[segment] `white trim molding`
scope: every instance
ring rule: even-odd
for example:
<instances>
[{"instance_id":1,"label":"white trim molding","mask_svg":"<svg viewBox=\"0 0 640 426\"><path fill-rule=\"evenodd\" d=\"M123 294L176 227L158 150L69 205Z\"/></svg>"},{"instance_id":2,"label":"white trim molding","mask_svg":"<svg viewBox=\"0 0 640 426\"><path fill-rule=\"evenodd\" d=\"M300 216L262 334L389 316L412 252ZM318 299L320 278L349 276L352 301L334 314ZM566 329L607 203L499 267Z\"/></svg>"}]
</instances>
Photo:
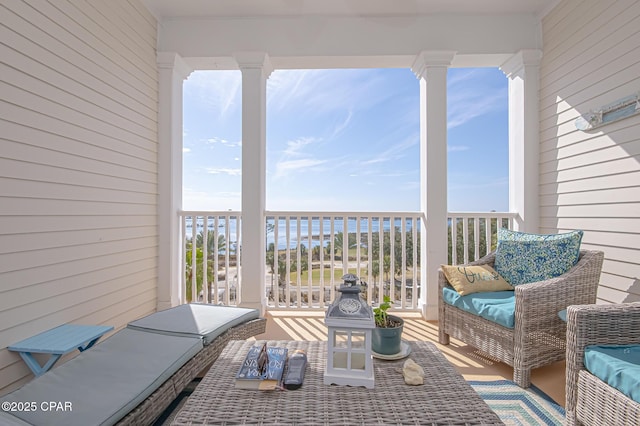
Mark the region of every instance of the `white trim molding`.
<instances>
[{"instance_id":1,"label":"white trim molding","mask_svg":"<svg viewBox=\"0 0 640 426\"><path fill-rule=\"evenodd\" d=\"M265 216L266 196L266 81L273 69L268 55L263 52L241 52L233 55L237 62L242 74L242 193L241 197L242 225L240 267L241 275L240 306L259 309L263 315L266 308L265 281L266 271L264 254L266 250L266 242L264 238L266 234Z\"/></svg>"},{"instance_id":2,"label":"white trim molding","mask_svg":"<svg viewBox=\"0 0 640 426\"><path fill-rule=\"evenodd\" d=\"M181 300L181 276L182 242L180 238L180 221L177 213L182 209L182 199L183 97L183 82L193 70L174 52L157 52L157 59L159 82L158 107L158 255L157 309L162 310L178 305Z\"/></svg>"},{"instance_id":3,"label":"white trim molding","mask_svg":"<svg viewBox=\"0 0 640 426\"><path fill-rule=\"evenodd\" d=\"M421 233L429 238L421 238L421 280L424 284L420 297L419 305L425 319L438 319L438 270L441 264L447 264L447 238L447 71L455 55L454 51L423 51L417 55L412 67L413 71L420 80L420 183L421 212L423 216Z\"/></svg>"},{"instance_id":4,"label":"white trim molding","mask_svg":"<svg viewBox=\"0 0 640 426\"><path fill-rule=\"evenodd\" d=\"M534 49L527 49L518 52L503 64L500 68L509 79L509 210L520 214L515 221L514 228L519 231L537 233L539 230L539 79L539 68L542 55L542 51Z\"/></svg>"}]
</instances>

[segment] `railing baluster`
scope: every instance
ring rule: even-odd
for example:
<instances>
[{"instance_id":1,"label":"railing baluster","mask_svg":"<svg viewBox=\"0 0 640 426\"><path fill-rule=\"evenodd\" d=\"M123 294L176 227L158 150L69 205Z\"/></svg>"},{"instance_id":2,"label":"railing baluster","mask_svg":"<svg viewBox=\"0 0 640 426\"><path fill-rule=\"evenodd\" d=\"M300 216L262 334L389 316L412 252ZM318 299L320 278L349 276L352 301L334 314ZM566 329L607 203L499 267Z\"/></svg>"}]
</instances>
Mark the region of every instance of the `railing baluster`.
<instances>
[{"instance_id":1,"label":"railing baluster","mask_svg":"<svg viewBox=\"0 0 640 426\"><path fill-rule=\"evenodd\" d=\"M224 299L225 299L224 303L228 305L230 302L230 286L229 284L231 279L230 270L230 253L231 249L230 230L230 217L225 215L225 226L224 224L225 234L226 247L225 256L225 274ZM238 266L236 260L236 267Z\"/></svg>"},{"instance_id":2,"label":"railing baluster","mask_svg":"<svg viewBox=\"0 0 640 426\"><path fill-rule=\"evenodd\" d=\"M330 299L331 301L335 300L335 281L334 283L335 272L335 217L331 217L330 220L330 246L329 244L330 250Z\"/></svg>"},{"instance_id":3,"label":"railing baluster","mask_svg":"<svg viewBox=\"0 0 640 426\"><path fill-rule=\"evenodd\" d=\"M485 243L485 253L482 254L482 256L485 256L492 251L491 246L491 219L488 217L484 217L485 229L485 237L484 235Z\"/></svg>"},{"instance_id":4,"label":"railing baluster","mask_svg":"<svg viewBox=\"0 0 640 426\"><path fill-rule=\"evenodd\" d=\"M197 222L198 216L193 216L192 224L191 247L191 301L196 303L197 299L197 266L196 262L197 258L197 243L196 238L197 226Z\"/></svg>"},{"instance_id":5,"label":"railing baluster","mask_svg":"<svg viewBox=\"0 0 640 426\"><path fill-rule=\"evenodd\" d=\"M181 282L180 300L182 304L186 303L186 272L187 268L186 261L186 247L185 249L187 239L186 234L186 225L188 216L182 216L182 221L180 237L183 243L184 243L183 250L181 250L180 260Z\"/></svg>"},{"instance_id":6,"label":"railing baluster","mask_svg":"<svg viewBox=\"0 0 640 426\"><path fill-rule=\"evenodd\" d=\"M313 291L312 274L313 270L312 263L312 253L313 239L312 224L313 220L310 214L307 220L307 235L308 239L307 256L307 269L308 277L307 281L308 301L308 306L310 309L313 305ZM301 272L302 274L302 268L300 268Z\"/></svg>"},{"instance_id":7,"label":"railing baluster","mask_svg":"<svg viewBox=\"0 0 640 426\"><path fill-rule=\"evenodd\" d=\"M451 262L452 265L458 265L457 252L457 246L458 248L457 239L457 217L452 215L450 219L451 227L451 239L452 243Z\"/></svg>"},{"instance_id":8,"label":"railing baluster","mask_svg":"<svg viewBox=\"0 0 640 426\"><path fill-rule=\"evenodd\" d=\"M418 239L417 229L419 225L420 226L418 218L414 217L412 220L412 239L413 243L412 252L412 286L411 309L417 309L418 291L417 285L418 279L418 258L417 253L421 243Z\"/></svg>"},{"instance_id":9,"label":"railing baluster","mask_svg":"<svg viewBox=\"0 0 640 426\"><path fill-rule=\"evenodd\" d=\"M474 217L473 219L474 227L474 261L478 259L479 259L480 236L479 228L480 224L480 221L478 217Z\"/></svg>"},{"instance_id":10,"label":"railing baluster","mask_svg":"<svg viewBox=\"0 0 640 426\"><path fill-rule=\"evenodd\" d=\"M401 277L401 307L403 310L406 306L406 266L407 262L406 251L406 219L401 217L401 270L402 268Z\"/></svg>"},{"instance_id":11,"label":"railing baluster","mask_svg":"<svg viewBox=\"0 0 640 426\"><path fill-rule=\"evenodd\" d=\"M356 245L356 268L355 275L359 277L361 276L361 246L360 242L361 238L360 239L361 231L361 218L358 216L356 216L356 233L355 237Z\"/></svg>"},{"instance_id":12,"label":"railing baluster","mask_svg":"<svg viewBox=\"0 0 640 426\"><path fill-rule=\"evenodd\" d=\"M319 305L322 309L325 305L325 291L324 268L324 223L325 217L319 216L319 255Z\"/></svg>"},{"instance_id":13,"label":"railing baluster","mask_svg":"<svg viewBox=\"0 0 640 426\"><path fill-rule=\"evenodd\" d=\"M380 280L379 283L379 287L377 301L378 304L383 301L384 291L384 223L385 219L382 215L379 218L379 230L378 234L379 244L379 276Z\"/></svg>"},{"instance_id":14,"label":"railing baluster","mask_svg":"<svg viewBox=\"0 0 640 426\"><path fill-rule=\"evenodd\" d=\"M241 301L240 298L241 294L240 289L242 285L242 270L240 267L242 260L242 251L240 250L240 246L242 239L242 235L241 216L237 215L235 218L236 239L235 240L236 248L235 252L236 256L236 281L235 286L236 290L235 295L235 304L239 305Z\"/></svg>"},{"instance_id":15,"label":"railing baluster","mask_svg":"<svg viewBox=\"0 0 640 426\"><path fill-rule=\"evenodd\" d=\"M286 291L285 304L287 307L291 306L291 292L290 285L291 281L290 270L291 265L290 240L290 216L287 216L285 221L286 225L286 241L285 270L286 279L285 286Z\"/></svg>"},{"instance_id":16,"label":"railing baluster","mask_svg":"<svg viewBox=\"0 0 640 426\"><path fill-rule=\"evenodd\" d=\"M342 244L342 255L343 275L348 273L349 249L348 225L348 215L344 215L343 219Z\"/></svg>"},{"instance_id":17,"label":"railing baluster","mask_svg":"<svg viewBox=\"0 0 640 426\"><path fill-rule=\"evenodd\" d=\"M208 248L208 215L205 214L203 217L203 266L203 281L202 288L203 298L202 303L209 303L208 267L208 255L209 257Z\"/></svg>"},{"instance_id":18,"label":"railing baluster","mask_svg":"<svg viewBox=\"0 0 640 426\"><path fill-rule=\"evenodd\" d=\"M300 249L301 225L301 217L297 215L296 220L296 281L296 285L297 307L301 309L302 303L301 280L301 273L300 275L301 267L301 253Z\"/></svg>"},{"instance_id":19,"label":"railing baluster","mask_svg":"<svg viewBox=\"0 0 640 426\"><path fill-rule=\"evenodd\" d=\"M374 285L373 264L374 262L373 251L374 237L373 239L374 231L374 223L375 219L373 215L369 215L367 221L367 279L367 286L366 290L368 303L371 304L373 299Z\"/></svg>"},{"instance_id":20,"label":"railing baluster","mask_svg":"<svg viewBox=\"0 0 640 426\"><path fill-rule=\"evenodd\" d=\"M389 296L393 304L395 301L395 220L395 216L390 216L390 262L389 273L390 279L389 292Z\"/></svg>"}]
</instances>

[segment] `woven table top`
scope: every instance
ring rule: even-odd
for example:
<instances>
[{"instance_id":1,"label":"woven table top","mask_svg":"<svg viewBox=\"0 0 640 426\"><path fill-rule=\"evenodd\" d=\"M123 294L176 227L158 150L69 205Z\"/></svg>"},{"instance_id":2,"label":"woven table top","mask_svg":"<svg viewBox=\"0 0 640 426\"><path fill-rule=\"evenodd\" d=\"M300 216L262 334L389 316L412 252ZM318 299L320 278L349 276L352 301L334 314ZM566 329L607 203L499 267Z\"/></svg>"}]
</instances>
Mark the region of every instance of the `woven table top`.
<instances>
[{"instance_id":1,"label":"woven table top","mask_svg":"<svg viewBox=\"0 0 640 426\"><path fill-rule=\"evenodd\" d=\"M224 350L175 418L171 425L238 424L318 425L364 425L379 424L424 425L503 424L499 418L453 367L433 344L428 342L410 342L412 353L408 356L425 369L425 384L420 386L405 385L401 370L405 359L394 361L385 361L374 359L375 388L323 385L323 378L327 348L326 342L290 341L268 341L268 346L286 346L291 354L296 349L306 350L308 361L303 387L297 390L284 390L264 391L235 389L234 378L249 348L263 341L231 341Z\"/></svg>"}]
</instances>

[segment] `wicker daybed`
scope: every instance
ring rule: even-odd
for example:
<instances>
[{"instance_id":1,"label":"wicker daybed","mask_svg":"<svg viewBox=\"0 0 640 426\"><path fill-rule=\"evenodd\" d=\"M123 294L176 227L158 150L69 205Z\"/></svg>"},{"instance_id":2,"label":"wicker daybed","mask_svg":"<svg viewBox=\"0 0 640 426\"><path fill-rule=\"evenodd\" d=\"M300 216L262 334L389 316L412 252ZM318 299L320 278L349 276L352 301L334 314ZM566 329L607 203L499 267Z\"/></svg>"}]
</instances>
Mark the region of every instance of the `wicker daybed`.
<instances>
[{"instance_id":1,"label":"wicker daybed","mask_svg":"<svg viewBox=\"0 0 640 426\"><path fill-rule=\"evenodd\" d=\"M206 346L173 375L151 395L116 424L123 426L127 425L148 425L153 423L169 406L187 386L199 375L213 364L230 340L245 340L265 332L266 319L260 318L243 323L231 328L218 337L210 344Z\"/></svg>"},{"instance_id":2,"label":"wicker daybed","mask_svg":"<svg viewBox=\"0 0 640 426\"><path fill-rule=\"evenodd\" d=\"M83 426L91 424L102 425L150 425L163 413L193 379L213 363L230 340L243 340L264 332L266 320L259 317L258 310L210 305L193 304L183 305L155 313L133 322L94 347L26 384L21 388L1 398L1 402L17 406L28 400L35 410L7 410L0 412L0 424L16 425ZM63 403L70 409L56 410L44 410L52 400Z\"/></svg>"},{"instance_id":3,"label":"wicker daybed","mask_svg":"<svg viewBox=\"0 0 640 426\"><path fill-rule=\"evenodd\" d=\"M565 358L566 338L566 324L558 317L558 312L570 305L594 303L603 261L603 252L581 250L578 262L566 273L558 277L543 281L515 286L515 328L509 328L445 303L443 299L443 287L450 286L442 270L439 271L439 342L445 345L449 344L450 335L513 367L514 382L524 388L529 387L531 369L547 365ZM493 267L495 260L495 251L468 265L489 265Z\"/></svg>"}]
</instances>

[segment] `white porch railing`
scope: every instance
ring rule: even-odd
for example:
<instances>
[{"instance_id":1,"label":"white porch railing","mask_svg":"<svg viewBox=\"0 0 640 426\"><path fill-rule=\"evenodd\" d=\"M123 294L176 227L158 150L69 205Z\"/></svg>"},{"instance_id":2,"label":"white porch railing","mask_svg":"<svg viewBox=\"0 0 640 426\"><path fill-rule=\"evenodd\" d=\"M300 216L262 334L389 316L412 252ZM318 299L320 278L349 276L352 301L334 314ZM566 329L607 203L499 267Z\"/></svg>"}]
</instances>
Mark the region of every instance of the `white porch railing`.
<instances>
[{"instance_id":1,"label":"white porch railing","mask_svg":"<svg viewBox=\"0 0 640 426\"><path fill-rule=\"evenodd\" d=\"M377 306L383 295L388 295L399 309L417 310L420 290L420 247L422 214L417 212L266 212L265 292L269 309L323 308L335 298L335 289L342 282L341 276L349 272L359 276L364 283L363 296ZM182 268L184 302L195 301L236 305L239 301L241 282L240 263L241 213L236 211L214 212L186 211L180 213L184 240ZM449 213L449 264L467 263L484 255L495 247L497 227L513 228L514 213Z\"/></svg>"},{"instance_id":2,"label":"white porch railing","mask_svg":"<svg viewBox=\"0 0 640 426\"><path fill-rule=\"evenodd\" d=\"M206 212L184 211L180 213L182 226L181 227L184 244L181 264L184 281L182 285L183 302L200 301L198 302L231 305L237 305L240 285L239 262L240 233L241 229L241 213L232 211L218 212Z\"/></svg>"},{"instance_id":3,"label":"white porch railing","mask_svg":"<svg viewBox=\"0 0 640 426\"><path fill-rule=\"evenodd\" d=\"M359 276L364 285L363 296L374 303L379 303L383 295L387 295L404 309L417 309L417 285L419 281L420 213L394 212L313 212L268 212L267 217L267 269L271 276L268 285L269 305L270 309L313 307L322 308L334 299L336 287L344 274L351 273Z\"/></svg>"}]
</instances>

